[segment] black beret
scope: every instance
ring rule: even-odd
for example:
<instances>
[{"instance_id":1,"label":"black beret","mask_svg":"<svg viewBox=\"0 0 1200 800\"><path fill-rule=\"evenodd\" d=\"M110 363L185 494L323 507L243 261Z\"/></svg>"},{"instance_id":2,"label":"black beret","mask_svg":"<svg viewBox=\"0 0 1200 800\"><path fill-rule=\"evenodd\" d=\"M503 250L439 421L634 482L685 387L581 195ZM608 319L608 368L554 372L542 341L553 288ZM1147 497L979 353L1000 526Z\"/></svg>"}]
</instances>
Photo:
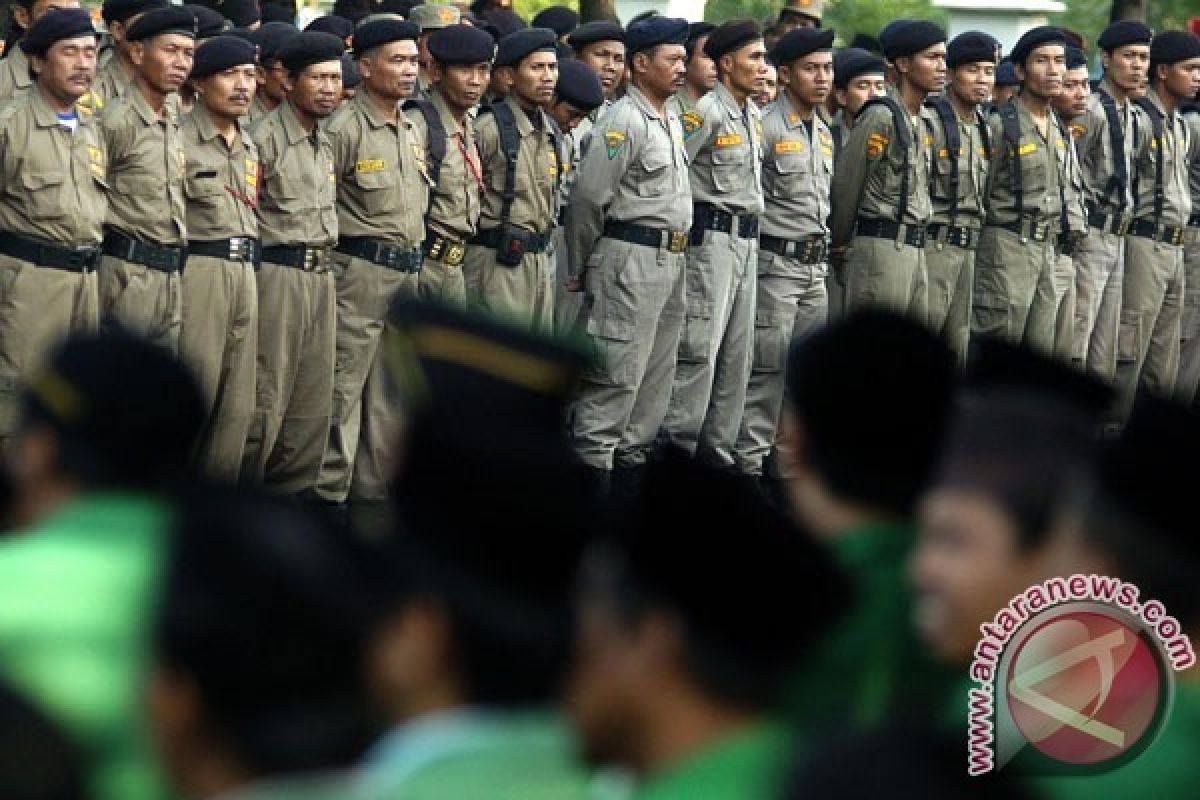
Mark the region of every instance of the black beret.
<instances>
[{"instance_id":1,"label":"black beret","mask_svg":"<svg viewBox=\"0 0 1200 800\"><path fill-rule=\"evenodd\" d=\"M219 9L236 27L247 28L257 22L261 22L261 11L258 4L258 0L224 0Z\"/></svg>"},{"instance_id":2,"label":"black beret","mask_svg":"<svg viewBox=\"0 0 1200 800\"><path fill-rule=\"evenodd\" d=\"M490 34L481 29L466 25L454 25L433 32L427 41L427 49L434 60L443 65L466 64L475 64L492 61L496 51L495 41Z\"/></svg>"},{"instance_id":3,"label":"black beret","mask_svg":"<svg viewBox=\"0 0 1200 800\"><path fill-rule=\"evenodd\" d=\"M1195 58L1200 57L1200 38L1190 32L1180 31L1166 31L1155 35L1151 45L1150 59L1152 64L1171 64Z\"/></svg>"},{"instance_id":4,"label":"black beret","mask_svg":"<svg viewBox=\"0 0 1200 800\"><path fill-rule=\"evenodd\" d=\"M573 48L562 40L560 40L556 43L555 50L558 61L572 60L575 56L575 52Z\"/></svg>"},{"instance_id":5,"label":"black beret","mask_svg":"<svg viewBox=\"0 0 1200 800\"><path fill-rule=\"evenodd\" d=\"M191 75L192 79L202 79L238 66L256 64L257 49L254 44L240 37L229 35L219 35L201 44L196 50Z\"/></svg>"},{"instance_id":6,"label":"black beret","mask_svg":"<svg viewBox=\"0 0 1200 800\"><path fill-rule=\"evenodd\" d=\"M285 22L272 21L264 24L250 34L250 40L259 47L259 63L265 67L278 58L280 49L286 42L300 34L295 26Z\"/></svg>"},{"instance_id":7,"label":"black beret","mask_svg":"<svg viewBox=\"0 0 1200 800\"><path fill-rule=\"evenodd\" d=\"M349 89L358 87L361 83L361 76L357 68L355 60L348 54L344 54L341 58L342 68L342 81L343 89Z\"/></svg>"},{"instance_id":8,"label":"black beret","mask_svg":"<svg viewBox=\"0 0 1200 800\"><path fill-rule=\"evenodd\" d=\"M262 17L262 21L265 25L270 22L282 22L290 24L294 24L295 16L291 9L285 6L275 3L269 2L262 4L261 9Z\"/></svg>"},{"instance_id":9,"label":"black beret","mask_svg":"<svg viewBox=\"0 0 1200 800\"><path fill-rule=\"evenodd\" d=\"M614 22L605 20L596 20L582 25L569 34L567 38L568 42L576 51L587 45L602 41L625 41L625 31L620 25Z\"/></svg>"},{"instance_id":10,"label":"black beret","mask_svg":"<svg viewBox=\"0 0 1200 800\"><path fill-rule=\"evenodd\" d=\"M142 15L129 28L126 35L127 41L139 41L163 34L175 34L196 37L198 30L197 18L190 10L182 6L172 6L167 8L153 10Z\"/></svg>"},{"instance_id":11,"label":"black beret","mask_svg":"<svg viewBox=\"0 0 1200 800\"><path fill-rule=\"evenodd\" d=\"M686 20L655 15L630 24L626 31L626 44L629 55L665 44L685 45L688 37L689 26Z\"/></svg>"},{"instance_id":12,"label":"black beret","mask_svg":"<svg viewBox=\"0 0 1200 800\"><path fill-rule=\"evenodd\" d=\"M501 39L498 44L495 62L495 66L517 66L523 59L536 52L545 51L556 51L557 38L552 30L541 28L528 28L508 34Z\"/></svg>"},{"instance_id":13,"label":"black beret","mask_svg":"<svg viewBox=\"0 0 1200 800\"><path fill-rule=\"evenodd\" d=\"M840 89L846 89L851 81L863 75L886 75L887 65L882 57L866 50L855 48L849 48L835 53L834 64L834 87Z\"/></svg>"},{"instance_id":14,"label":"black beret","mask_svg":"<svg viewBox=\"0 0 1200 800\"><path fill-rule=\"evenodd\" d=\"M533 17L530 25L535 28L547 28L552 30L560 37L569 34L579 26L579 15L574 11L564 6L553 6L543 10Z\"/></svg>"},{"instance_id":15,"label":"black beret","mask_svg":"<svg viewBox=\"0 0 1200 800\"><path fill-rule=\"evenodd\" d=\"M984 62L994 64L998 63L1001 46L995 38L986 33L975 31L969 31L958 35L948 43L946 62L949 69L965 64Z\"/></svg>"},{"instance_id":16,"label":"black beret","mask_svg":"<svg viewBox=\"0 0 1200 800\"><path fill-rule=\"evenodd\" d=\"M899 24L893 25L881 32L880 39L885 57L893 62L896 58L914 55L930 47L946 41L945 32L936 24L922 20L902 20Z\"/></svg>"},{"instance_id":17,"label":"black beret","mask_svg":"<svg viewBox=\"0 0 1200 800\"><path fill-rule=\"evenodd\" d=\"M701 21L689 23L687 39L685 47L688 60L690 61L694 54L696 45L700 39L707 36L713 32L717 27L714 23Z\"/></svg>"},{"instance_id":18,"label":"black beret","mask_svg":"<svg viewBox=\"0 0 1200 800\"><path fill-rule=\"evenodd\" d=\"M366 23L357 28L354 32L353 42L355 55L360 57L373 48L396 41L409 40L416 41L420 34L419 28L411 22L396 19L382 18Z\"/></svg>"},{"instance_id":19,"label":"black beret","mask_svg":"<svg viewBox=\"0 0 1200 800\"><path fill-rule=\"evenodd\" d=\"M780 38L771 52L771 61L778 66L788 65L798 59L816 52L832 49L834 39L834 31L821 29L800 27L792 30Z\"/></svg>"},{"instance_id":20,"label":"black beret","mask_svg":"<svg viewBox=\"0 0 1200 800\"><path fill-rule=\"evenodd\" d=\"M357 36L353 23L349 20L339 16L325 15L313 19L303 30L305 31L330 33L344 40L353 34Z\"/></svg>"},{"instance_id":21,"label":"black beret","mask_svg":"<svg viewBox=\"0 0 1200 800\"><path fill-rule=\"evenodd\" d=\"M28 55L42 56L55 43L62 40L80 37L90 34L95 36L96 32L90 16L84 9L55 9L44 14L32 24L20 43L22 50Z\"/></svg>"},{"instance_id":22,"label":"black beret","mask_svg":"<svg viewBox=\"0 0 1200 800\"><path fill-rule=\"evenodd\" d=\"M1074 47L1068 47L1066 51L1066 70L1073 70L1088 67L1088 62L1086 54L1080 48Z\"/></svg>"},{"instance_id":23,"label":"black beret","mask_svg":"<svg viewBox=\"0 0 1200 800\"><path fill-rule=\"evenodd\" d=\"M226 20L220 13L206 6L195 4L188 4L182 6L192 12L196 19L198 39L208 39L219 35L225 30Z\"/></svg>"},{"instance_id":24,"label":"black beret","mask_svg":"<svg viewBox=\"0 0 1200 800\"><path fill-rule=\"evenodd\" d=\"M1026 60L1033 50L1044 46L1056 44L1066 48L1066 39L1061 30L1053 26L1040 26L1032 29L1023 34L1014 46L1010 54L1010 58L1013 64L1024 66Z\"/></svg>"},{"instance_id":25,"label":"black beret","mask_svg":"<svg viewBox=\"0 0 1200 800\"><path fill-rule=\"evenodd\" d=\"M164 8L169 5L168 0L106 0L102 6L102 17L106 23L111 22L124 22L131 17L150 10Z\"/></svg>"},{"instance_id":26,"label":"black beret","mask_svg":"<svg viewBox=\"0 0 1200 800\"><path fill-rule=\"evenodd\" d=\"M603 89L598 77L592 68L580 61L574 60L560 61L556 90L559 100L567 102L579 109L589 112L601 106L604 101Z\"/></svg>"},{"instance_id":27,"label":"black beret","mask_svg":"<svg viewBox=\"0 0 1200 800\"><path fill-rule=\"evenodd\" d=\"M1017 78L1014 65L1010 59L1006 58L1000 62L997 68L995 78L995 87L1000 88L1018 86L1020 82Z\"/></svg>"},{"instance_id":28,"label":"black beret","mask_svg":"<svg viewBox=\"0 0 1200 800\"><path fill-rule=\"evenodd\" d=\"M490 27L494 37L498 41L508 35L517 32L528 29L527 25L515 12L507 8L492 8L482 14L486 27Z\"/></svg>"},{"instance_id":29,"label":"black beret","mask_svg":"<svg viewBox=\"0 0 1200 800\"><path fill-rule=\"evenodd\" d=\"M1152 30L1143 22L1136 20L1117 20L1104 29L1097 42L1099 47L1103 50L1110 53L1120 47L1132 45L1149 45L1154 35Z\"/></svg>"},{"instance_id":30,"label":"black beret","mask_svg":"<svg viewBox=\"0 0 1200 800\"><path fill-rule=\"evenodd\" d=\"M298 74L310 65L340 60L341 56L345 51L344 41L331 34L318 32L299 32L282 46L278 53L279 60L290 73Z\"/></svg>"},{"instance_id":31,"label":"black beret","mask_svg":"<svg viewBox=\"0 0 1200 800\"><path fill-rule=\"evenodd\" d=\"M750 43L763 39L763 34L760 26L755 20L733 20L718 26L709 36L705 43L704 51L707 56L715 61L720 59L724 55L734 51Z\"/></svg>"}]
</instances>

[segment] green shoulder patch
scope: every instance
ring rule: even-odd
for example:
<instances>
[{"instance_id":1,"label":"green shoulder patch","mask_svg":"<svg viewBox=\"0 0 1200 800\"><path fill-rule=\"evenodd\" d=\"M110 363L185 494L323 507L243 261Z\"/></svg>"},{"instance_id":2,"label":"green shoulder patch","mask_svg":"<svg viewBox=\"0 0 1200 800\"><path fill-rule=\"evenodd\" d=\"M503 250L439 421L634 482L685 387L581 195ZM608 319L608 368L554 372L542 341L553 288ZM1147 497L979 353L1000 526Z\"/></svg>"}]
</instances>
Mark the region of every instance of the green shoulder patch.
<instances>
[{"instance_id":1,"label":"green shoulder patch","mask_svg":"<svg viewBox=\"0 0 1200 800\"><path fill-rule=\"evenodd\" d=\"M626 136L622 131L605 131L604 137L608 156L610 160L615 158L621 147L626 140Z\"/></svg>"}]
</instances>

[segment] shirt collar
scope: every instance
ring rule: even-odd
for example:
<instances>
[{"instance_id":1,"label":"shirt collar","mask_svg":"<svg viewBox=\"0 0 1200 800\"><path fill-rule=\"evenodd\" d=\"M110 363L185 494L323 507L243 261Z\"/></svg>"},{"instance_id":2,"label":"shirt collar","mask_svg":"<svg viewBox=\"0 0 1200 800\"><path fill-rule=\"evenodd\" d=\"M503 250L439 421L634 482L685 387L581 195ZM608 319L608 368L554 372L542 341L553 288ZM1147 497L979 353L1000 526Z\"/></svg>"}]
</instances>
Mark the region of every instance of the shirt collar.
<instances>
[{"instance_id":1,"label":"shirt collar","mask_svg":"<svg viewBox=\"0 0 1200 800\"><path fill-rule=\"evenodd\" d=\"M46 101L40 87L35 85L30 89L31 97L30 103L35 123L41 128L55 127L59 125L57 114Z\"/></svg>"},{"instance_id":2,"label":"shirt collar","mask_svg":"<svg viewBox=\"0 0 1200 800\"><path fill-rule=\"evenodd\" d=\"M725 107L728 114L731 119L736 119L740 117L742 113L742 109L738 107L736 100L728 89L722 82L718 81L712 92ZM747 100L747 106L749 109L750 104Z\"/></svg>"},{"instance_id":3,"label":"shirt collar","mask_svg":"<svg viewBox=\"0 0 1200 800\"><path fill-rule=\"evenodd\" d=\"M211 115L201 102L196 102L190 114L196 126L199 137L203 142L209 142L221 136ZM246 134L245 127L240 117L236 122L238 130L238 142L233 151L241 150L245 140Z\"/></svg>"},{"instance_id":4,"label":"shirt collar","mask_svg":"<svg viewBox=\"0 0 1200 800\"><path fill-rule=\"evenodd\" d=\"M10 51L5 57L7 67L12 73L15 86L20 89L30 88L33 82L29 72L29 61L23 50L14 42Z\"/></svg>"},{"instance_id":5,"label":"shirt collar","mask_svg":"<svg viewBox=\"0 0 1200 800\"><path fill-rule=\"evenodd\" d=\"M357 107L363 114L371 127L377 129L390 124L383 112L369 95L365 89L358 91L353 100Z\"/></svg>"},{"instance_id":6,"label":"shirt collar","mask_svg":"<svg viewBox=\"0 0 1200 800\"><path fill-rule=\"evenodd\" d=\"M630 85L627 89L626 95L630 98L639 109L649 117L655 119L664 119L666 114L660 114L651 104L644 94L634 86Z\"/></svg>"},{"instance_id":7,"label":"shirt collar","mask_svg":"<svg viewBox=\"0 0 1200 800\"><path fill-rule=\"evenodd\" d=\"M310 137L310 133L306 131L300 122L291 101L285 98L278 109L285 134L289 144L294 145ZM320 126L316 125L313 133L320 137Z\"/></svg>"},{"instance_id":8,"label":"shirt collar","mask_svg":"<svg viewBox=\"0 0 1200 800\"><path fill-rule=\"evenodd\" d=\"M508 104L512 110L514 115L519 135L523 138L531 134L535 130L528 113L510 93L503 101ZM548 120L543 119L542 122L544 128L548 129ZM543 113L539 108L536 113L543 116Z\"/></svg>"},{"instance_id":9,"label":"shirt collar","mask_svg":"<svg viewBox=\"0 0 1200 800\"><path fill-rule=\"evenodd\" d=\"M463 129L460 125L449 108L440 89L435 88L430 94L430 100L442 121L444 127L449 134L457 134Z\"/></svg>"}]
</instances>

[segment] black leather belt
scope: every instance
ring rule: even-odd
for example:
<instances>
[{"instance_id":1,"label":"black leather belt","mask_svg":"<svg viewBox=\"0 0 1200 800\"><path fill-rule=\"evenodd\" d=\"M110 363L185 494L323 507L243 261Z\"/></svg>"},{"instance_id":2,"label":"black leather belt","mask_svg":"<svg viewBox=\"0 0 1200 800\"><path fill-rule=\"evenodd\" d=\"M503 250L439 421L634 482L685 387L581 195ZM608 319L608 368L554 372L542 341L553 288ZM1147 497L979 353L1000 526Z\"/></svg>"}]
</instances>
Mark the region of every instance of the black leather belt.
<instances>
[{"instance_id":1,"label":"black leather belt","mask_svg":"<svg viewBox=\"0 0 1200 800\"><path fill-rule=\"evenodd\" d=\"M290 246L279 245L263 247L261 251L261 261L295 268L311 272L326 272L330 249L324 246L314 247L300 245Z\"/></svg>"},{"instance_id":2,"label":"black leather belt","mask_svg":"<svg viewBox=\"0 0 1200 800\"><path fill-rule=\"evenodd\" d=\"M676 254L686 252L689 236L688 232L664 230L636 224L606 219L603 230L603 235L607 237L657 249L665 249Z\"/></svg>"},{"instance_id":3,"label":"black leather belt","mask_svg":"<svg viewBox=\"0 0 1200 800\"><path fill-rule=\"evenodd\" d=\"M759 219L757 215L751 214L736 214L720 210L710 205L697 203L694 207L693 224L693 238L698 230L701 234L699 238L702 242L702 233L707 230L712 230L732 235L736 234L739 238L747 239L757 237L759 232ZM694 238L693 244L701 243Z\"/></svg>"},{"instance_id":4,"label":"black leather belt","mask_svg":"<svg viewBox=\"0 0 1200 800\"><path fill-rule=\"evenodd\" d=\"M464 261L466 249L466 243L434 235L426 239L422 246L422 251L424 255L432 260L441 262L449 266L460 266Z\"/></svg>"},{"instance_id":5,"label":"black leather belt","mask_svg":"<svg viewBox=\"0 0 1200 800\"><path fill-rule=\"evenodd\" d=\"M1133 220L1129 230L1130 235L1153 240L1154 241L1178 246L1183 244L1185 228L1170 226L1157 226L1150 220Z\"/></svg>"},{"instance_id":6,"label":"black leather belt","mask_svg":"<svg viewBox=\"0 0 1200 800\"><path fill-rule=\"evenodd\" d=\"M803 264L810 265L822 263L826 259L828 252L828 240L823 236L817 236L802 240L791 240L760 233L759 242L760 249L785 257L796 259Z\"/></svg>"},{"instance_id":7,"label":"black leather belt","mask_svg":"<svg viewBox=\"0 0 1200 800\"><path fill-rule=\"evenodd\" d=\"M1084 232L1080 231L1067 231L1061 232L1057 235L1057 252L1061 255L1073 256L1077 249L1079 243L1084 237Z\"/></svg>"},{"instance_id":8,"label":"black leather belt","mask_svg":"<svg viewBox=\"0 0 1200 800\"><path fill-rule=\"evenodd\" d=\"M158 245L137 240L119 233L110 231L104 237L102 248L104 254L115 258L164 272L176 272L182 269L187 257L187 250L180 246Z\"/></svg>"},{"instance_id":9,"label":"black leather belt","mask_svg":"<svg viewBox=\"0 0 1200 800\"><path fill-rule=\"evenodd\" d=\"M226 239L201 241L197 240L190 240L187 247L189 256L193 255L210 257L224 260L239 261L255 263L259 260L259 251L260 247L258 239L251 237L234 237Z\"/></svg>"},{"instance_id":10,"label":"black leather belt","mask_svg":"<svg viewBox=\"0 0 1200 800\"><path fill-rule=\"evenodd\" d=\"M39 266L83 273L95 269L100 260L103 251L98 247L70 248L30 239L3 231L0 235L0 254Z\"/></svg>"},{"instance_id":11,"label":"black leather belt","mask_svg":"<svg viewBox=\"0 0 1200 800\"><path fill-rule=\"evenodd\" d=\"M942 223L932 223L926 226L926 234L927 238L941 243L953 245L965 249L975 249L979 243L980 228L965 226L953 226Z\"/></svg>"},{"instance_id":12,"label":"black leather belt","mask_svg":"<svg viewBox=\"0 0 1200 800\"><path fill-rule=\"evenodd\" d=\"M1103 212L1099 210L1088 208L1088 225L1103 232L1121 236L1127 235L1130 227L1130 220L1122 215Z\"/></svg>"},{"instance_id":13,"label":"black leather belt","mask_svg":"<svg viewBox=\"0 0 1200 800\"><path fill-rule=\"evenodd\" d=\"M552 241L553 231L539 234L528 232L509 226L509 235L521 240L524 244L524 252L537 254L546 252ZM502 229L496 228L480 232L470 240L471 244L497 249L502 246Z\"/></svg>"},{"instance_id":14,"label":"black leather belt","mask_svg":"<svg viewBox=\"0 0 1200 800\"><path fill-rule=\"evenodd\" d=\"M856 235L876 238L891 239L913 247L920 248L924 246L926 238L926 229L924 225L916 224L901 224L896 221L859 217L856 224Z\"/></svg>"},{"instance_id":15,"label":"black leather belt","mask_svg":"<svg viewBox=\"0 0 1200 800\"><path fill-rule=\"evenodd\" d=\"M1187 227L1200 228L1200 213L1196 213L1191 215L1188 220Z\"/></svg>"},{"instance_id":16,"label":"black leather belt","mask_svg":"<svg viewBox=\"0 0 1200 800\"><path fill-rule=\"evenodd\" d=\"M567 210L567 206L564 205L558 212L556 220L557 226L561 227L565 225L566 219Z\"/></svg>"},{"instance_id":17,"label":"black leather belt","mask_svg":"<svg viewBox=\"0 0 1200 800\"><path fill-rule=\"evenodd\" d=\"M411 273L419 271L424 256L420 248L410 245L400 245L364 237L343 237L336 246L336 251L349 256L363 259L380 266L397 271Z\"/></svg>"},{"instance_id":18,"label":"black leather belt","mask_svg":"<svg viewBox=\"0 0 1200 800\"><path fill-rule=\"evenodd\" d=\"M1024 217L1009 223L996 225L996 227L1015 233L1024 240L1030 240L1036 242L1045 242L1056 232L1054 224L1049 221L1037 221L1032 218Z\"/></svg>"}]
</instances>

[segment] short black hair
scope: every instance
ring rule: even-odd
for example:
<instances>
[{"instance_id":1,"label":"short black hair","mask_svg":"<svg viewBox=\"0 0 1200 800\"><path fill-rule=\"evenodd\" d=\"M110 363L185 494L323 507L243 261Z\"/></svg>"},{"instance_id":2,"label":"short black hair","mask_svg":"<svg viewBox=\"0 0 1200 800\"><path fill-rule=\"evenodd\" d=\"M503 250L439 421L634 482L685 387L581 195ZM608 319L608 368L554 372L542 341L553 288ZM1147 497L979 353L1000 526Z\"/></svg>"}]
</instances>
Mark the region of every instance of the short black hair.
<instances>
[{"instance_id":1,"label":"short black hair","mask_svg":"<svg viewBox=\"0 0 1200 800\"><path fill-rule=\"evenodd\" d=\"M789 356L787 385L790 407L803 426L804 456L834 494L842 498L904 517L910 516L940 454L956 381L954 358L944 343L920 324L886 311L863 311L833 323L796 342Z\"/></svg>"}]
</instances>

